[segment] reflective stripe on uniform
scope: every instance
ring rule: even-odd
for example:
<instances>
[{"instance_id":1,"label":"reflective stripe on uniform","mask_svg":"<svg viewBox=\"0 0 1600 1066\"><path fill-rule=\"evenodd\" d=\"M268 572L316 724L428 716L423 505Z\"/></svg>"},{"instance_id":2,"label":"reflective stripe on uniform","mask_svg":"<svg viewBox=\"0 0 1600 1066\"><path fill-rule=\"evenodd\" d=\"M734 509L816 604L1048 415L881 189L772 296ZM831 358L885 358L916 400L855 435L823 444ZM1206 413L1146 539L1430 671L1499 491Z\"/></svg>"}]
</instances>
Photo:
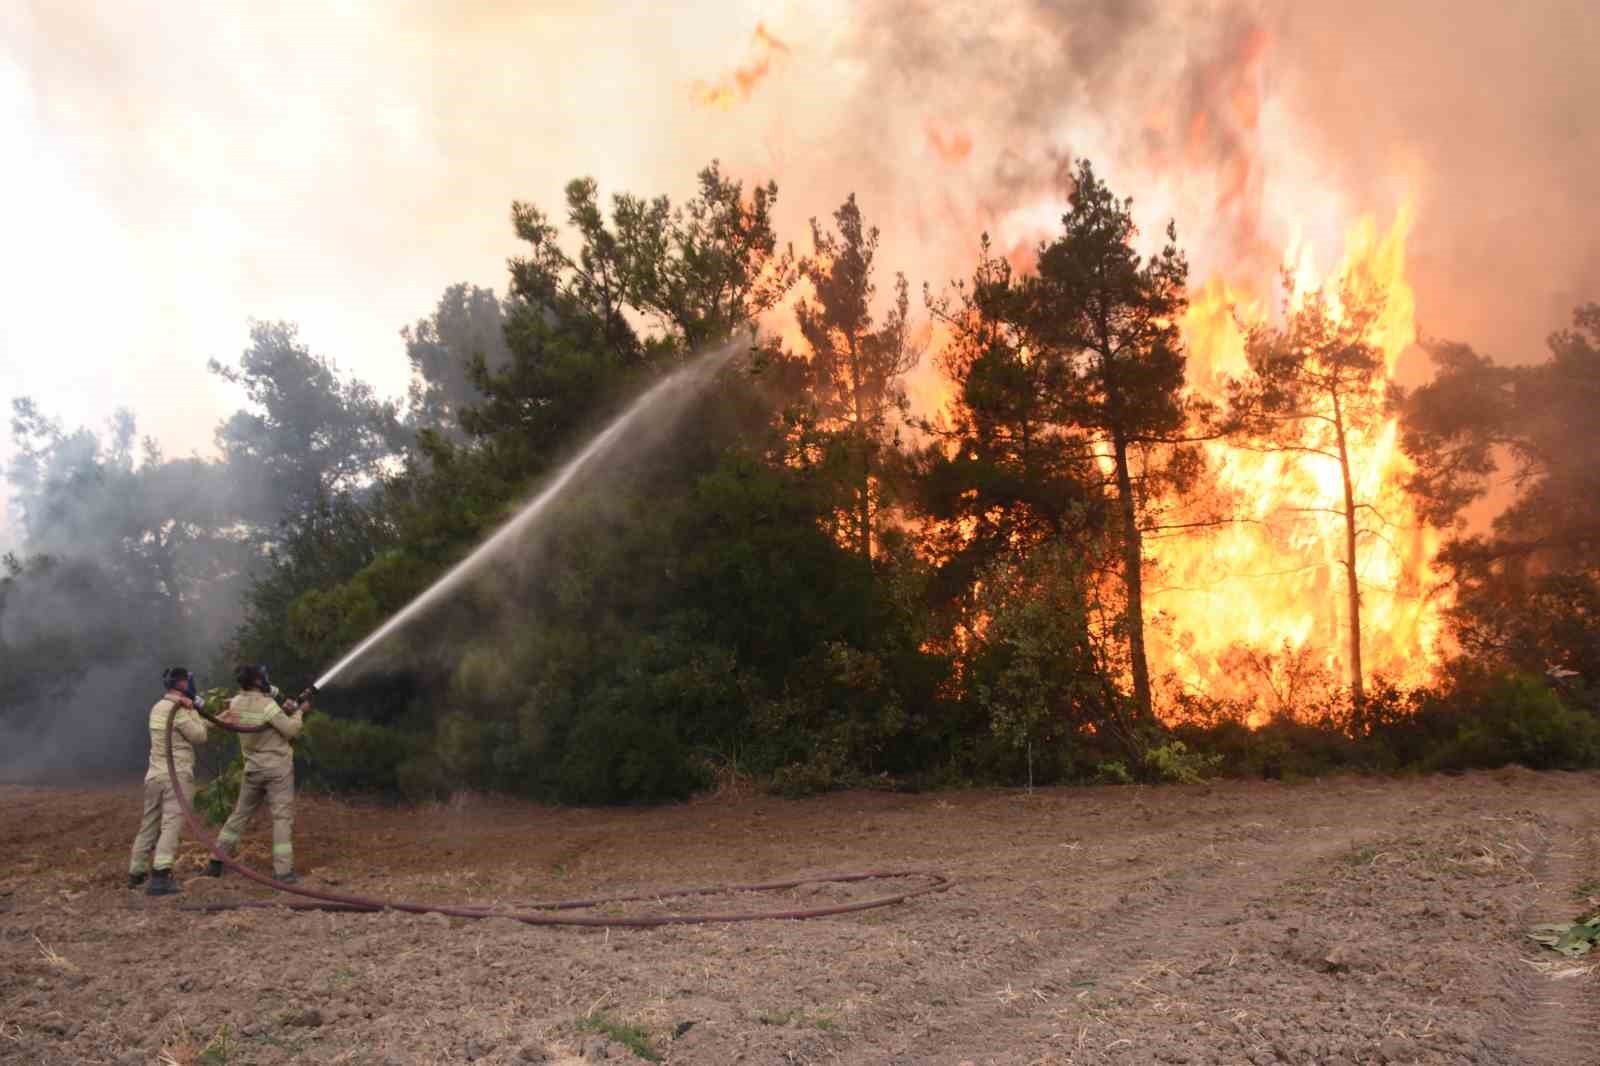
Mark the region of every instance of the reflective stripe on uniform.
<instances>
[{"instance_id":1,"label":"reflective stripe on uniform","mask_svg":"<svg viewBox=\"0 0 1600 1066\"><path fill-rule=\"evenodd\" d=\"M167 715L174 702L164 696L152 706L148 716L148 725L150 736L150 757L145 781L163 781L167 779ZM171 738L173 760L180 774L192 774L195 759L194 746L181 732L185 724L201 722L194 711L179 705L174 720L174 727Z\"/></svg>"}]
</instances>

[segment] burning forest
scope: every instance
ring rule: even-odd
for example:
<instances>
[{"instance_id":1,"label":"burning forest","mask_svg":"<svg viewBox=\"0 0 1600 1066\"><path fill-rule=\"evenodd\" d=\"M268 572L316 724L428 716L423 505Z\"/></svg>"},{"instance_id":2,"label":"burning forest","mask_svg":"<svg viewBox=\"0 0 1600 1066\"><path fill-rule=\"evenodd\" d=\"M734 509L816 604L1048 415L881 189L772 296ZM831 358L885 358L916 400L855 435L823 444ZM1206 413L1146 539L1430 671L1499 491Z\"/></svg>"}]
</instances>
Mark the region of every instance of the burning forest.
<instances>
[{"instance_id":1,"label":"burning forest","mask_svg":"<svg viewBox=\"0 0 1600 1066\"><path fill-rule=\"evenodd\" d=\"M1419 87L1353 137L1324 86L1366 92L1323 68L1322 15L1275 16L1248 6L1022 5L984 24L934 5L885 3L824 19L766 11L685 53L659 109L704 155L671 154L666 194L575 174L559 194L512 201L510 274L502 290L454 284L389 359L345 372L287 323L256 323L241 358L209 361L207 385L243 405L214 419L209 450L171 460L149 418L124 411L102 432L54 415L50 395L15 398L6 472L15 541L0 590L0 719L13 772L117 763L121 734L90 758L71 741L86 689L160 659L262 661L307 680L341 674L301 754L326 786L426 797L461 787L607 802L683 796L730 772L801 792L872 780L1093 781L1259 772L1302 744L1300 768L1589 763L1600 755L1593 705L1596 589L1583 415L1570 400L1592 386L1596 337L1591 243L1542 233L1564 302L1514 307L1443 264L1482 221L1452 191L1454 152L1421 121L1396 133L1394 114L1449 124ZM629 406L713 349L737 353L660 410ZM463 131L385 106L394 145L429 137L472 156ZM424 28L469 43L488 65L504 58L473 22ZM23 666L46 652L65 663L41 693ZM1365 139L1391 147L1353 174L1341 154ZM116 608L86 619L78 605L89 588ZM39 83L78 88L70 70L40 67ZM1449 62L1428 60L1440 86L1465 76ZM1558 736L1535 752L1517 747L1528 732Z\"/></svg>"}]
</instances>

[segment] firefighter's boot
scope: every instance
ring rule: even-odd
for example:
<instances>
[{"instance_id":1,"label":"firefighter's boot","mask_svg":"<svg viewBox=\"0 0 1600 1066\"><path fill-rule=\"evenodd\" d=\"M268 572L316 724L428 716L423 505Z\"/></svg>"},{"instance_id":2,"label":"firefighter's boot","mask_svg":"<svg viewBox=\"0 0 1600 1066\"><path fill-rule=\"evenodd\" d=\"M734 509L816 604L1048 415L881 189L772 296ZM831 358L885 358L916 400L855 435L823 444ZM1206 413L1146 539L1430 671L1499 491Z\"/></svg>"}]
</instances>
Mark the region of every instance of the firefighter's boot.
<instances>
[{"instance_id":1,"label":"firefighter's boot","mask_svg":"<svg viewBox=\"0 0 1600 1066\"><path fill-rule=\"evenodd\" d=\"M177 894L180 890L172 875L170 868L166 869L156 869L152 872L147 894L153 896Z\"/></svg>"}]
</instances>

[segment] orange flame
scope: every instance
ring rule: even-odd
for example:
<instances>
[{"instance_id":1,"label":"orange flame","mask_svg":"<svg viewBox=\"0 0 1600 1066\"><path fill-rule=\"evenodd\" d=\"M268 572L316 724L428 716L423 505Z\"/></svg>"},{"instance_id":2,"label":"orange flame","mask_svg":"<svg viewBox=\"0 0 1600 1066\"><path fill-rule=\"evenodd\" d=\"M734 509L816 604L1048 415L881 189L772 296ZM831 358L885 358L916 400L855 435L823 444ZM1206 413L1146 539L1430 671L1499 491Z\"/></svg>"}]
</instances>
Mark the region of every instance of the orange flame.
<instances>
[{"instance_id":1,"label":"orange flame","mask_svg":"<svg viewBox=\"0 0 1600 1066\"><path fill-rule=\"evenodd\" d=\"M1258 702L1257 722L1270 713L1295 714L1316 687L1340 686L1346 678L1347 607L1344 601L1342 487L1336 464L1315 457L1251 451L1217 442L1206 446L1223 506L1233 517L1210 534L1151 539L1148 613L1156 614L1151 665L1188 690ZM1361 583L1363 664L1367 672L1405 684L1425 681L1442 637L1442 602L1427 595L1438 579L1432 565L1439 538L1419 521L1414 505L1400 487L1411 466L1397 445L1397 420L1391 417L1369 432L1352 437L1352 472L1363 513L1375 516L1357 554L1357 573ZM1318 276L1311 249L1292 243L1285 263L1292 279L1291 305L1320 290L1337 317L1340 281L1351 278L1374 286L1385 295L1384 311L1367 338L1383 352L1387 377L1416 336L1413 295L1404 273L1409 213L1403 210L1385 235L1369 217L1349 229L1343 261L1329 277ZM1263 304L1221 279L1214 279L1193 297L1182 326L1189 349L1190 384L1199 394L1218 398L1225 379L1245 370L1245 330L1266 316Z\"/></svg>"},{"instance_id":2,"label":"orange flame","mask_svg":"<svg viewBox=\"0 0 1600 1066\"><path fill-rule=\"evenodd\" d=\"M938 156L947 164L956 164L965 161L971 153L973 145L970 136L964 131L958 130L947 135L935 127L930 126L927 131L928 142Z\"/></svg>"},{"instance_id":3,"label":"orange flame","mask_svg":"<svg viewBox=\"0 0 1600 1066\"><path fill-rule=\"evenodd\" d=\"M729 74L712 83L696 81L692 88L693 100L700 105L726 111L749 98L758 84L769 74L775 57L790 53L789 47L765 28L764 24L758 23L751 37L751 57Z\"/></svg>"}]
</instances>

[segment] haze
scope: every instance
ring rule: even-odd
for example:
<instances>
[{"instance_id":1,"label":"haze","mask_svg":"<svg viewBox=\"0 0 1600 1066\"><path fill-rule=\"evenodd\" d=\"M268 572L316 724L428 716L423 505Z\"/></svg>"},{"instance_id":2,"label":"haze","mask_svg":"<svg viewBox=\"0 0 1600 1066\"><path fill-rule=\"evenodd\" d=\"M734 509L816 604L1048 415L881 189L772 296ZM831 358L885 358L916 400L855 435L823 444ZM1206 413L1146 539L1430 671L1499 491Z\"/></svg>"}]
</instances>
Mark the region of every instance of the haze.
<instances>
[{"instance_id":1,"label":"haze","mask_svg":"<svg viewBox=\"0 0 1600 1066\"><path fill-rule=\"evenodd\" d=\"M716 156L736 175L780 182L782 232L799 241L804 219L829 212L852 189L884 232L883 265L938 286L969 267L979 229L1024 245L1054 225L1059 159L1086 153L1161 220L1174 214L1200 280L1218 270L1261 279L1297 231L1332 259L1344 226L1367 211L1386 223L1403 200L1416 209L1410 263L1424 332L1466 340L1509 361L1532 360L1577 302L1600 292L1600 210L1590 192L1600 141L1595 112L1600 23L1584 0L1530 4L1296 5L1075 2L1015 4L1004 17L965 16L940 3L785 4L351 3L276 5L24 3L0 13L0 148L4 169L0 401L27 394L68 424L98 424L125 404L172 454L209 451L212 425L240 399L205 370L206 358L236 359L251 318L296 320L312 348L393 396L405 390L399 327L426 314L445 285L462 279L502 289L513 197L556 207L566 179L593 174L604 190L685 195L699 166Z\"/></svg>"}]
</instances>

